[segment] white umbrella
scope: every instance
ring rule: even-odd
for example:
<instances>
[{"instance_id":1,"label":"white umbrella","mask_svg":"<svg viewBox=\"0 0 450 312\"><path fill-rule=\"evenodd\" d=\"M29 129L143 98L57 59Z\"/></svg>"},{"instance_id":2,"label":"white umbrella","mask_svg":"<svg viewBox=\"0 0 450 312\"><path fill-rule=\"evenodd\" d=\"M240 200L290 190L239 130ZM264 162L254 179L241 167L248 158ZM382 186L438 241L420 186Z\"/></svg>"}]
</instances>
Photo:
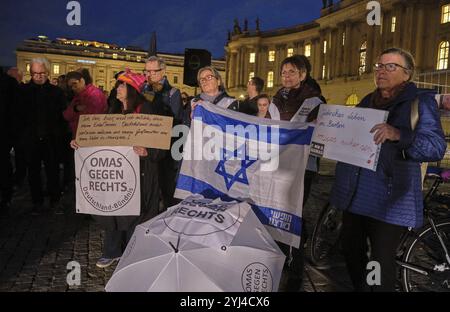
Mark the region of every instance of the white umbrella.
<instances>
[{"instance_id":1,"label":"white umbrella","mask_svg":"<svg viewBox=\"0 0 450 312\"><path fill-rule=\"evenodd\" d=\"M225 203L217 200L213 201L197 196L188 198L178 205L170 208L164 213L145 223L138 225L113 275L106 286L106 291L185 291L194 292L223 291L277 291L285 258L283 254L247 203Z\"/></svg>"}]
</instances>

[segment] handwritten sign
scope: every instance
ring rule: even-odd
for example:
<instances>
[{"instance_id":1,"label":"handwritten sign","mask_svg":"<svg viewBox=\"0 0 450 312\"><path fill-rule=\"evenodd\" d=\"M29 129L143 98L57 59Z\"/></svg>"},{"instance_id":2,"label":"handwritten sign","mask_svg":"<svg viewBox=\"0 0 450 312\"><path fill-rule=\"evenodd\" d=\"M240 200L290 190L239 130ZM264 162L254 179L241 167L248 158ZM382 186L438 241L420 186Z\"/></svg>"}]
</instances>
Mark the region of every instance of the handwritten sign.
<instances>
[{"instance_id":1,"label":"handwritten sign","mask_svg":"<svg viewBox=\"0 0 450 312\"><path fill-rule=\"evenodd\" d=\"M373 138L374 135L369 132L376 124L385 123L389 112L385 111L372 109L347 107L339 105L332 105L322 104L320 107L315 130L313 134L310 153L315 156L318 156L351 164L364 168L376 171L377 163L381 145L375 145Z\"/></svg>"},{"instance_id":2,"label":"handwritten sign","mask_svg":"<svg viewBox=\"0 0 450 312\"><path fill-rule=\"evenodd\" d=\"M95 146L140 146L150 148L155 148L167 150L170 149L170 144L173 118L164 116L144 114L98 114L94 115L81 115L79 122L76 139L77 143L82 147Z\"/></svg>"},{"instance_id":3,"label":"handwritten sign","mask_svg":"<svg viewBox=\"0 0 450 312\"><path fill-rule=\"evenodd\" d=\"M450 94L437 94L435 97L435 98L437 102L441 117L450 117Z\"/></svg>"}]
</instances>

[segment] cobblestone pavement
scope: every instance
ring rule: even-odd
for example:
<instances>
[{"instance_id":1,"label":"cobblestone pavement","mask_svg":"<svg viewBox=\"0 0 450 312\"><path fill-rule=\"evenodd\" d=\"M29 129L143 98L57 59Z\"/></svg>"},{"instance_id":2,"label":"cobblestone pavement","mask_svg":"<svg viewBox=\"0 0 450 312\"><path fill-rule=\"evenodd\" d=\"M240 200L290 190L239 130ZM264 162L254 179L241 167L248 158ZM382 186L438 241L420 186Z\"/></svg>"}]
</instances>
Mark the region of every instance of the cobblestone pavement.
<instances>
[{"instance_id":1,"label":"cobblestone pavement","mask_svg":"<svg viewBox=\"0 0 450 312\"><path fill-rule=\"evenodd\" d=\"M106 283L114 271L114 266L101 270L94 265L101 255L102 239L102 231L89 216L74 214L74 196L69 194L63 195L63 202L66 208L64 216L49 213L31 217L31 209L29 196L27 190L22 190L14 197L10 216L0 218L0 291L39 292L50 292L79 291L94 292L103 291ZM304 287L305 291L346 291L350 289L347 275L343 266L339 264L328 270L318 270L310 265L306 265L305 283ZM327 200L330 187L333 180L332 176L334 172L333 163L322 165L322 175L318 177L313 187L311 196L304 211L305 218L309 221L308 228L312 226L321 208ZM69 286L66 281L68 271L67 264L72 261L77 261L81 267L81 286ZM284 288L282 282L280 289Z\"/></svg>"}]
</instances>

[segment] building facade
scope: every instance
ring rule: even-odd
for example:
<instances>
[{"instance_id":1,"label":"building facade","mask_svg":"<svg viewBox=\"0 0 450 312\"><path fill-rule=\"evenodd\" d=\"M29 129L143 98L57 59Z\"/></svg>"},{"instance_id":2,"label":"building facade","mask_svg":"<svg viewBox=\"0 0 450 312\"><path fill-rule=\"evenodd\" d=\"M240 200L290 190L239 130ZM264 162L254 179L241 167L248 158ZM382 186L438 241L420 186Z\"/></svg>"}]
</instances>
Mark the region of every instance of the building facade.
<instances>
[{"instance_id":1,"label":"building facade","mask_svg":"<svg viewBox=\"0 0 450 312\"><path fill-rule=\"evenodd\" d=\"M266 92L273 95L281 85L279 65L284 58L293 54L303 54L309 57L313 68L312 75L321 85L324 95L329 103L353 105L358 103L363 97L374 89L373 76L373 65L378 54L388 47L400 47L410 51L415 56L418 74L416 80L423 86L434 87L445 93L450 92L447 86L449 63L450 33L450 1L434 0L379 0L381 7L381 25L369 26L366 18L370 12L367 8L368 1L360 0L343 0L336 3L323 1L324 5L320 18L305 24L269 31L259 31L259 21L255 30L249 31L246 26L242 32L237 22L226 47L227 86L231 94L239 97L245 94L246 84L251 76L259 76L266 81Z\"/></svg>"},{"instance_id":2,"label":"building facade","mask_svg":"<svg viewBox=\"0 0 450 312\"><path fill-rule=\"evenodd\" d=\"M109 91L114 87L115 82L114 75L119 72L128 68L136 72L141 72L144 68L147 57L147 52L139 47L129 47L125 48L117 45L93 41L59 38L55 40L50 40L44 36L39 36L38 38L26 40L16 49L17 66L24 74L24 80L27 81L31 78L29 71L30 63L33 58L40 57L46 57L50 63L50 79L60 76L81 67L89 69L93 79L94 84L104 90ZM196 92L195 88L183 84L184 60L184 55L161 53L156 54L163 58L167 64L166 73L168 79L171 85L192 95ZM217 60L212 60L212 65L217 68L223 77L225 77L225 61Z\"/></svg>"}]
</instances>

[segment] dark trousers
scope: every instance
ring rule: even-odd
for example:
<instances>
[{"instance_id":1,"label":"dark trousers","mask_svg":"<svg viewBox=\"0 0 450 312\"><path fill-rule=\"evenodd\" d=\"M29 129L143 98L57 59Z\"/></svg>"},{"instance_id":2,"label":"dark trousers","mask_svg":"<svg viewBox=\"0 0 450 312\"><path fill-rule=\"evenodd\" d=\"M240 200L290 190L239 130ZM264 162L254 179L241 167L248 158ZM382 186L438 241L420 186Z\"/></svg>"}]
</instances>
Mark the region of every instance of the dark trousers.
<instances>
[{"instance_id":1,"label":"dark trousers","mask_svg":"<svg viewBox=\"0 0 450 312\"><path fill-rule=\"evenodd\" d=\"M15 166L14 175L14 184L20 187L21 186L25 180L27 174L27 170L26 151L20 145L16 144L14 147L14 168Z\"/></svg>"},{"instance_id":2,"label":"dark trousers","mask_svg":"<svg viewBox=\"0 0 450 312\"><path fill-rule=\"evenodd\" d=\"M372 218L354 214L349 212L344 212L343 216L342 247L348 271L354 287L355 291L387 291L391 292L395 291L396 277L396 250L405 228L400 226L387 223ZM367 265L369 261L376 261L380 264L381 272L381 285L370 287L367 282L367 277L373 268L367 269ZM370 243L370 260L367 254L369 249L368 239Z\"/></svg>"},{"instance_id":3,"label":"dark trousers","mask_svg":"<svg viewBox=\"0 0 450 312\"><path fill-rule=\"evenodd\" d=\"M134 231L134 226L132 229L127 231L114 229L114 230L109 229L105 230L105 234L103 242L103 246L102 257L109 258L117 258L121 256L126 247L126 246Z\"/></svg>"},{"instance_id":4,"label":"dark trousers","mask_svg":"<svg viewBox=\"0 0 450 312\"><path fill-rule=\"evenodd\" d=\"M29 171L29 181L32 200L33 204L42 204L44 200L41 177L41 164L44 163L48 195L49 193L51 203L55 203L59 201L60 197L59 176L59 168L57 155L56 151L57 145L45 139L40 139L30 143L27 160Z\"/></svg>"},{"instance_id":5,"label":"dark trousers","mask_svg":"<svg viewBox=\"0 0 450 312\"><path fill-rule=\"evenodd\" d=\"M10 153L11 147L7 144L0 142L0 144L5 144L2 146L0 146L0 187L1 203L6 203L11 201L13 189L12 172L12 167Z\"/></svg>"},{"instance_id":6,"label":"dark trousers","mask_svg":"<svg viewBox=\"0 0 450 312\"><path fill-rule=\"evenodd\" d=\"M74 151L70 146L70 140L66 145L62 146L62 151L63 153L60 161L63 165L64 170L63 173L63 189L68 190L73 187L75 180L75 172L74 155Z\"/></svg>"},{"instance_id":7,"label":"dark trousers","mask_svg":"<svg viewBox=\"0 0 450 312\"><path fill-rule=\"evenodd\" d=\"M160 190L161 188L161 194L164 206L164 210L171 206L175 205L180 201L174 200L174 194L176 185L177 165L177 161L176 163L170 155L160 161L159 180Z\"/></svg>"},{"instance_id":8,"label":"dark trousers","mask_svg":"<svg viewBox=\"0 0 450 312\"><path fill-rule=\"evenodd\" d=\"M286 256L286 265L288 274L287 287L286 291L299 291L302 286L303 282L303 276L305 253L303 247L307 239L307 235L305 223L305 219L303 219L300 244L299 248L292 247L288 245L281 243L277 244ZM317 173L309 171L305 171L304 184L304 189L303 208L306 203L309 196L313 180Z\"/></svg>"}]
</instances>

